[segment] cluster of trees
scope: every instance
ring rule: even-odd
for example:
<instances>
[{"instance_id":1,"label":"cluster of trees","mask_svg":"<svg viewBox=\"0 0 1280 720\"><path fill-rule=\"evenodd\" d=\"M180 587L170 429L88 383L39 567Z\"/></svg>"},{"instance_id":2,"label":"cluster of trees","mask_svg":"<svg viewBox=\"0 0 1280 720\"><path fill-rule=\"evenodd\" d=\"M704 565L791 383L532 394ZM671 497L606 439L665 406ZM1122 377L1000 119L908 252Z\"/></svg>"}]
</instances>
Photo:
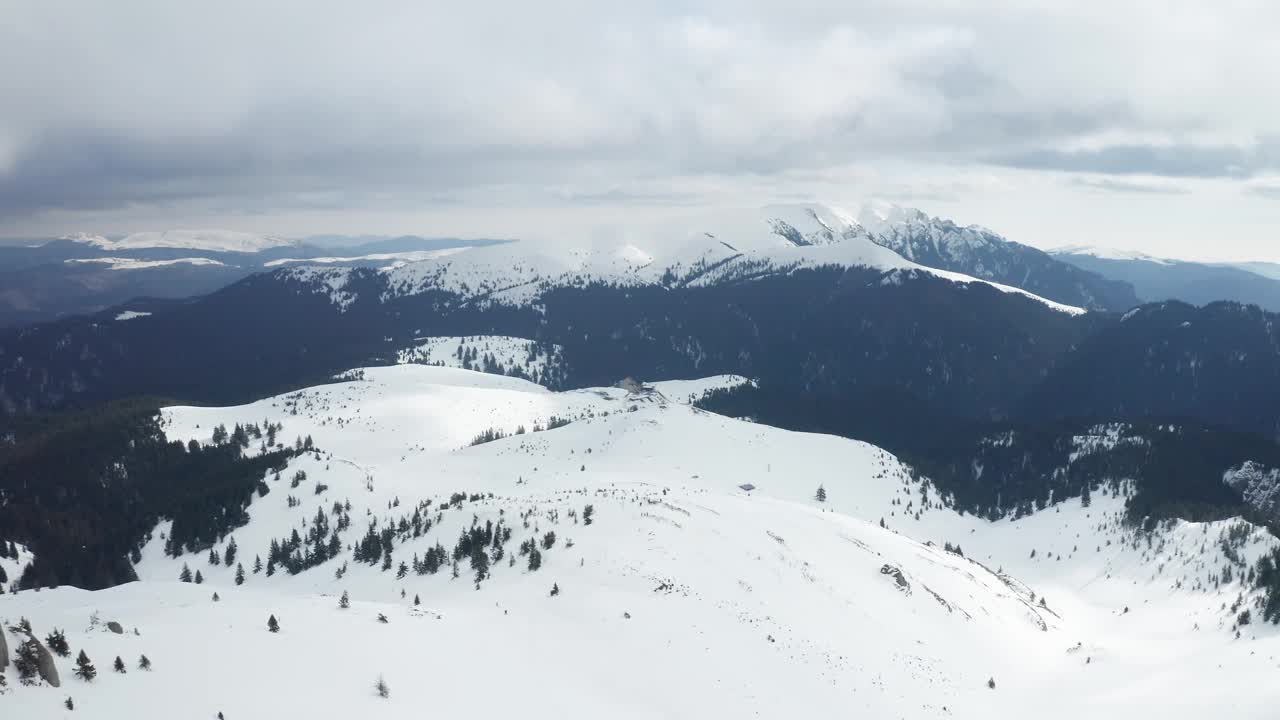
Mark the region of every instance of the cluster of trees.
<instances>
[{"instance_id":1,"label":"cluster of trees","mask_svg":"<svg viewBox=\"0 0 1280 720\"><path fill-rule=\"evenodd\" d=\"M290 575L295 575L307 569L316 567L340 555L344 546L340 534L350 527L350 501L342 503L335 501L328 514L323 507L318 507L315 515L307 525L305 538L294 528L289 536L282 540L272 539L267 555L266 574L270 576L274 575L278 567L283 567Z\"/></svg>"},{"instance_id":2,"label":"cluster of trees","mask_svg":"<svg viewBox=\"0 0 1280 720\"><path fill-rule=\"evenodd\" d=\"M0 419L0 435L11 434L15 442L0 444L0 537L23 543L36 557L17 580L20 588L73 585L93 590L137 579L132 567L155 525L164 517L174 520L166 545L171 554L207 547L247 521L246 509L257 484L270 469L286 462L293 450L278 450L248 459L235 444L209 445L171 441L165 436L156 399L138 399L107 404L81 411L51 416L22 416Z\"/></svg>"},{"instance_id":3,"label":"cluster of trees","mask_svg":"<svg viewBox=\"0 0 1280 720\"><path fill-rule=\"evenodd\" d=\"M277 443L277 435L284 428L282 423L273 423L268 419L261 425L256 423L242 424L236 423L233 430L229 433L224 423L214 427L211 440L214 445L232 444L244 449L248 448L252 440L265 441L264 450L275 447Z\"/></svg>"},{"instance_id":4,"label":"cluster of trees","mask_svg":"<svg viewBox=\"0 0 1280 720\"><path fill-rule=\"evenodd\" d=\"M527 431L523 425L519 425L513 433L508 433L501 429L492 427L483 431L473 438L469 445L473 446L483 444L514 435L524 435ZM535 423L532 428L532 432L554 429L565 426L572 421L553 415L549 417L546 425Z\"/></svg>"},{"instance_id":5,"label":"cluster of trees","mask_svg":"<svg viewBox=\"0 0 1280 720\"><path fill-rule=\"evenodd\" d=\"M9 629L17 634L25 635L26 639L19 644L15 652L14 665L19 681L23 684L29 685L37 683L40 677L40 649L30 622L24 618ZM53 654L58 657L66 658L71 656L71 650L63 631L55 628L46 636L45 647ZM87 683L97 678L97 668L82 648L76 657L74 675ZM137 666L140 670L149 671L153 667L151 662L144 653L139 658ZM122 674L126 673L127 669L122 658L118 656L113 661L113 671ZM0 687L3 687L3 675L0 673Z\"/></svg>"}]
</instances>

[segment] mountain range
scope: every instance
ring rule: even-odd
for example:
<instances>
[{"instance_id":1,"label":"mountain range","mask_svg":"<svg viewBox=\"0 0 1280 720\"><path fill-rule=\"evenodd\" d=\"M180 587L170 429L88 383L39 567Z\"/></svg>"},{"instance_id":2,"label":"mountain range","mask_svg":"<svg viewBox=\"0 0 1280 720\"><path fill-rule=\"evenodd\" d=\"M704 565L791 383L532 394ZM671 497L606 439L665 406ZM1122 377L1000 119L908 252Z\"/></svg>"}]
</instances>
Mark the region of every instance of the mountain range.
<instances>
[{"instance_id":1,"label":"mountain range","mask_svg":"<svg viewBox=\"0 0 1280 720\"><path fill-rule=\"evenodd\" d=\"M482 712L546 718L842 715L915 718L1112 717L1269 717L1280 695L1269 682L1280 647L1280 340L1273 313L1237 302L1137 304L1135 288L975 227L874 204L856 215L809 204L707 214L582 237L418 249L398 241L296 263L300 246L239 238L237 248L123 247L63 240L47 250L130 254L131 264L251 256L256 270L204 295L132 299L92 313L0 330L0 656L18 661L0 669L0 700L26 718L62 717L70 708L115 717L417 716Z\"/></svg>"}]
</instances>

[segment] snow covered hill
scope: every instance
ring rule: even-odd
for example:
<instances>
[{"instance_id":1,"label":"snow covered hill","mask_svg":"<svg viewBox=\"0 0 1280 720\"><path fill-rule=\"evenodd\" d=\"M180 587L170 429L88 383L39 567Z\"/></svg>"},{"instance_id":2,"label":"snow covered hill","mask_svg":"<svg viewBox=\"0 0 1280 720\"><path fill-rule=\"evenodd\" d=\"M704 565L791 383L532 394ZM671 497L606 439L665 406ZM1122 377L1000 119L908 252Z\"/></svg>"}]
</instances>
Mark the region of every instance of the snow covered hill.
<instances>
[{"instance_id":1,"label":"snow covered hill","mask_svg":"<svg viewBox=\"0 0 1280 720\"><path fill-rule=\"evenodd\" d=\"M915 263L872 241L865 229L847 213L820 205L767 206L757 210L702 214L684 220L644 226L622 227L596 237L508 243L410 263L385 270L389 290L384 297L401 297L440 289L474 301L520 305L531 303L552 288L590 285L696 287L790 273L803 268L830 267L866 267L895 273L895 281L916 273L937 276L959 283L984 283L1005 292L1026 295L1064 312L1081 313L1080 308L1048 300L1019 288ZM315 268L295 268L285 276L305 282L316 278ZM325 274L327 285L340 287L333 297L340 298L343 281L333 274Z\"/></svg>"},{"instance_id":2,"label":"snow covered hill","mask_svg":"<svg viewBox=\"0 0 1280 720\"><path fill-rule=\"evenodd\" d=\"M990 522L954 512L936 488L879 447L831 436L795 433L706 413L683 403L711 388L746 382L732 377L557 393L519 379L430 365L410 364L349 372L344 380L235 407L174 407L164 412L170 438L211 442L220 428L242 427L251 453L273 442L311 447L262 484L248 508L249 523L211 545L166 554L170 523L158 526L136 567L143 581L92 594L69 588L0 595L0 620L28 619L37 638L57 627L98 666L91 684L72 677L73 660L57 659L61 688L10 684L0 706L25 719L63 717L66 697L90 717L398 717L473 715L528 718L863 717L928 718L1202 718L1211 711L1243 718L1271 718L1280 690L1270 681L1280 663L1280 637L1271 625L1234 626L1248 605L1238 572L1275 542L1242 521L1170 524L1147 533L1120 524L1124 498L1098 491L1088 507L1073 499L1017 520ZM390 691L385 699L374 691L380 676ZM118 655L129 672L112 672Z\"/></svg>"},{"instance_id":3,"label":"snow covered hill","mask_svg":"<svg viewBox=\"0 0 1280 720\"><path fill-rule=\"evenodd\" d=\"M117 239L110 239L101 235L78 233L62 238L110 251L161 248L177 248L218 252L229 252L252 253L272 248L296 245L294 241L274 236L226 230L176 230L133 233Z\"/></svg>"}]
</instances>

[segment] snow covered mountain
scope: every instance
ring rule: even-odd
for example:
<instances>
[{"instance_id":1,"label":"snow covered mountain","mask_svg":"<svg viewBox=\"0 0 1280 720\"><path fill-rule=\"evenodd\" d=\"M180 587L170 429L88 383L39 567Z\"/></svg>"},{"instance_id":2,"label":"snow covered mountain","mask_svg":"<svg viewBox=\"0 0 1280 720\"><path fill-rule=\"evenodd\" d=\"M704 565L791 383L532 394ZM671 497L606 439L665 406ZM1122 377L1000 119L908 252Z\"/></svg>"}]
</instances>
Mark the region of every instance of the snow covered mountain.
<instances>
[{"instance_id":1,"label":"snow covered mountain","mask_svg":"<svg viewBox=\"0 0 1280 720\"><path fill-rule=\"evenodd\" d=\"M919 210L880 203L867 204L858 215L858 220L871 240L923 265L949 270L1022 288L1027 291L1071 305L1100 310L1126 310L1139 303L1133 289L1123 282L1107 278L1058 259L1038 249L1012 242L990 230L976 225L961 226L949 220L930 216Z\"/></svg>"},{"instance_id":2,"label":"snow covered mountain","mask_svg":"<svg viewBox=\"0 0 1280 720\"><path fill-rule=\"evenodd\" d=\"M162 414L167 436L209 446L232 426L254 455L273 441L302 448L279 472L268 472L247 499L245 524L209 537L185 518L159 523L135 562L142 581L94 593L67 587L0 595L0 617L10 649L30 638L63 630L70 656L52 658L59 687L20 684L14 667L0 704L26 719L64 717L66 700L91 717L169 718L175 713L230 718L462 715L544 718L750 717L1052 718L1156 716L1187 720L1225 711L1242 718L1269 718L1280 694L1273 682L1280 636L1272 624L1239 624L1255 598L1241 571L1277 545L1270 535L1241 521L1173 522L1147 531L1123 522L1124 484L1014 520L989 521L954 511L947 494L879 447L830 436L789 432L698 411L682 402L740 377L555 393L521 380L443 367L408 365L353 371L344 380L232 407L173 407ZM81 649L98 670L91 683L72 676Z\"/></svg>"},{"instance_id":3,"label":"snow covered mountain","mask_svg":"<svg viewBox=\"0 0 1280 720\"><path fill-rule=\"evenodd\" d=\"M66 236L64 239L109 251L163 248L245 253L259 252L266 249L297 245L295 241L274 236L226 230L205 229L201 230L179 230L139 232L114 239L84 232Z\"/></svg>"},{"instance_id":4,"label":"snow covered mountain","mask_svg":"<svg viewBox=\"0 0 1280 720\"><path fill-rule=\"evenodd\" d=\"M388 298L441 290L486 303L526 305L552 289L593 285L687 287L709 286L791 273L799 269L829 267L861 267L896 273L885 279L896 282L906 275L927 274L958 283L983 283L1004 292L1026 295L1065 312L1081 313L1081 308L1048 300L1020 288L918 263L873 242L864 228L847 213L820 205L792 205L697 215L684 220L652 225L618 228L607 236L504 244L480 248L392 268L387 271ZM304 282L319 279L332 290L335 302L343 302L344 273L317 272L309 268L297 268L293 277Z\"/></svg>"}]
</instances>

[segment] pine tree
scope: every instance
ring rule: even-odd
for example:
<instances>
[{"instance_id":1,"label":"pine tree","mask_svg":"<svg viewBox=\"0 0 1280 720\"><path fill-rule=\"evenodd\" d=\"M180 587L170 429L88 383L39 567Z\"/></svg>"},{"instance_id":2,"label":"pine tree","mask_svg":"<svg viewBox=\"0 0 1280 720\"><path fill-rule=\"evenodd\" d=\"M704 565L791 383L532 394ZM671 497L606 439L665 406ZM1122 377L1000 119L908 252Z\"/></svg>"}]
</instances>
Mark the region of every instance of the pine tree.
<instances>
[{"instance_id":1,"label":"pine tree","mask_svg":"<svg viewBox=\"0 0 1280 720\"><path fill-rule=\"evenodd\" d=\"M279 633L279 624L275 616L273 614L269 616L267 625L270 632L275 633Z\"/></svg>"},{"instance_id":2,"label":"pine tree","mask_svg":"<svg viewBox=\"0 0 1280 720\"><path fill-rule=\"evenodd\" d=\"M190 569L188 565L184 563L181 573L179 578L181 582L188 583L192 583L192 574Z\"/></svg>"},{"instance_id":3,"label":"pine tree","mask_svg":"<svg viewBox=\"0 0 1280 720\"><path fill-rule=\"evenodd\" d=\"M996 684L994 680L994 678L989 678L987 685L989 689L995 690Z\"/></svg>"},{"instance_id":4,"label":"pine tree","mask_svg":"<svg viewBox=\"0 0 1280 720\"><path fill-rule=\"evenodd\" d=\"M380 674L375 684L375 690L378 696L384 699L389 698L390 691L389 687L384 678Z\"/></svg>"},{"instance_id":5,"label":"pine tree","mask_svg":"<svg viewBox=\"0 0 1280 720\"><path fill-rule=\"evenodd\" d=\"M253 574L259 574L263 569L263 565L261 561L260 556L255 556L255 560L253 568Z\"/></svg>"},{"instance_id":6,"label":"pine tree","mask_svg":"<svg viewBox=\"0 0 1280 720\"><path fill-rule=\"evenodd\" d=\"M204 579L200 570L196 570L194 578L194 584L203 584Z\"/></svg>"},{"instance_id":7,"label":"pine tree","mask_svg":"<svg viewBox=\"0 0 1280 720\"><path fill-rule=\"evenodd\" d=\"M224 554L224 562L227 567L231 567L235 561L236 556L238 551L238 547L233 536L230 540Z\"/></svg>"},{"instance_id":8,"label":"pine tree","mask_svg":"<svg viewBox=\"0 0 1280 720\"><path fill-rule=\"evenodd\" d=\"M60 657L68 657L70 654L69 646L64 635L63 631L55 628L46 638L46 644L51 651Z\"/></svg>"},{"instance_id":9,"label":"pine tree","mask_svg":"<svg viewBox=\"0 0 1280 720\"><path fill-rule=\"evenodd\" d=\"M419 606L421 603L420 598L416 593L413 602L414 606Z\"/></svg>"},{"instance_id":10,"label":"pine tree","mask_svg":"<svg viewBox=\"0 0 1280 720\"><path fill-rule=\"evenodd\" d=\"M74 672L76 676L87 682L91 682L96 677L97 673L96 669L85 652L81 650L76 661L77 667Z\"/></svg>"},{"instance_id":11,"label":"pine tree","mask_svg":"<svg viewBox=\"0 0 1280 720\"><path fill-rule=\"evenodd\" d=\"M560 595L560 590L557 583L553 583L553 586L550 592L550 596L554 597Z\"/></svg>"},{"instance_id":12,"label":"pine tree","mask_svg":"<svg viewBox=\"0 0 1280 720\"><path fill-rule=\"evenodd\" d=\"M827 494L823 485L819 485L819 486L815 494L815 499L819 502L826 502L827 498Z\"/></svg>"},{"instance_id":13,"label":"pine tree","mask_svg":"<svg viewBox=\"0 0 1280 720\"><path fill-rule=\"evenodd\" d=\"M138 669L145 671L151 671L152 664L145 654L140 656L138 663Z\"/></svg>"},{"instance_id":14,"label":"pine tree","mask_svg":"<svg viewBox=\"0 0 1280 720\"><path fill-rule=\"evenodd\" d=\"M75 708L73 700L71 697L67 697L65 701L64 700L64 705L68 711L74 711Z\"/></svg>"},{"instance_id":15,"label":"pine tree","mask_svg":"<svg viewBox=\"0 0 1280 720\"><path fill-rule=\"evenodd\" d=\"M587 504L584 508L582 515L584 525L591 525L593 522L594 508L592 504Z\"/></svg>"},{"instance_id":16,"label":"pine tree","mask_svg":"<svg viewBox=\"0 0 1280 720\"><path fill-rule=\"evenodd\" d=\"M113 666L114 671L117 673L124 674L128 672L123 661L121 657L117 656L114 661Z\"/></svg>"},{"instance_id":17,"label":"pine tree","mask_svg":"<svg viewBox=\"0 0 1280 720\"><path fill-rule=\"evenodd\" d=\"M212 596L212 601L214 602L218 602L220 601L220 597L218 593L214 592Z\"/></svg>"},{"instance_id":18,"label":"pine tree","mask_svg":"<svg viewBox=\"0 0 1280 720\"><path fill-rule=\"evenodd\" d=\"M26 685L35 684L39 671L39 651L36 640L29 638L18 647L15 655L14 666L17 671L20 684Z\"/></svg>"},{"instance_id":19,"label":"pine tree","mask_svg":"<svg viewBox=\"0 0 1280 720\"><path fill-rule=\"evenodd\" d=\"M245 581L245 572L242 564L237 564L236 568L235 579L235 585L242 585Z\"/></svg>"},{"instance_id":20,"label":"pine tree","mask_svg":"<svg viewBox=\"0 0 1280 720\"><path fill-rule=\"evenodd\" d=\"M345 589L340 597L339 606L340 608L345 609L349 608L350 602L348 593Z\"/></svg>"},{"instance_id":21,"label":"pine tree","mask_svg":"<svg viewBox=\"0 0 1280 720\"><path fill-rule=\"evenodd\" d=\"M535 545L529 550L528 569L530 571L536 571L541 568L542 561L540 552Z\"/></svg>"}]
</instances>

